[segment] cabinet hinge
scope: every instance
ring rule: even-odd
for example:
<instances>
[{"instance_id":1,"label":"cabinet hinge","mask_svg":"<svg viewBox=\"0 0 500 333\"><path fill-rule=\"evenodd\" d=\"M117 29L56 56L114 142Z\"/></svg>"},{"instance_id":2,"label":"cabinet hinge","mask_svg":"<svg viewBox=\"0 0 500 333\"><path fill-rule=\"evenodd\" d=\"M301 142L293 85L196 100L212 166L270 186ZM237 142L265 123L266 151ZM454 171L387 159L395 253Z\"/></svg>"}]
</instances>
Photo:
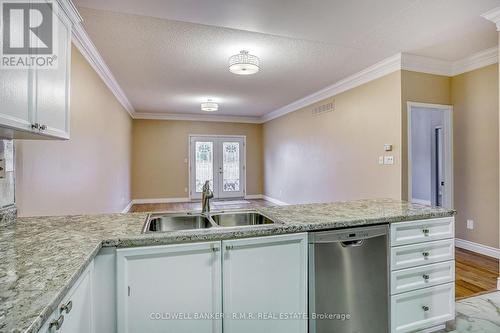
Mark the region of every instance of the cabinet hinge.
<instances>
[{"instance_id":1,"label":"cabinet hinge","mask_svg":"<svg viewBox=\"0 0 500 333\"><path fill-rule=\"evenodd\" d=\"M128 287L128 296L132 295L131 294L131 289L129 285Z\"/></svg>"}]
</instances>

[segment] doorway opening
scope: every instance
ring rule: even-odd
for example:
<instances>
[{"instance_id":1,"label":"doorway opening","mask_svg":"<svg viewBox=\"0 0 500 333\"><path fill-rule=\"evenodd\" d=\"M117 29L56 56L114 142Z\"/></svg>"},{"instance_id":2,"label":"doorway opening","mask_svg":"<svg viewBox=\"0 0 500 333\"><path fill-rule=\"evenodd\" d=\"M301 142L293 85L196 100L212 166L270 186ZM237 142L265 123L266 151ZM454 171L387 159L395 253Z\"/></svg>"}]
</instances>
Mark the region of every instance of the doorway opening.
<instances>
[{"instance_id":1,"label":"doorway opening","mask_svg":"<svg viewBox=\"0 0 500 333\"><path fill-rule=\"evenodd\" d=\"M189 177L190 199L200 199L203 185L207 181L209 181L210 187L214 193L214 198L220 199L239 198L245 197L246 169L246 136L197 135L190 135L189 169Z\"/></svg>"},{"instance_id":2,"label":"doorway opening","mask_svg":"<svg viewBox=\"0 0 500 333\"><path fill-rule=\"evenodd\" d=\"M410 202L449 208L453 208L453 177L452 106L421 103L408 102L408 198Z\"/></svg>"}]
</instances>

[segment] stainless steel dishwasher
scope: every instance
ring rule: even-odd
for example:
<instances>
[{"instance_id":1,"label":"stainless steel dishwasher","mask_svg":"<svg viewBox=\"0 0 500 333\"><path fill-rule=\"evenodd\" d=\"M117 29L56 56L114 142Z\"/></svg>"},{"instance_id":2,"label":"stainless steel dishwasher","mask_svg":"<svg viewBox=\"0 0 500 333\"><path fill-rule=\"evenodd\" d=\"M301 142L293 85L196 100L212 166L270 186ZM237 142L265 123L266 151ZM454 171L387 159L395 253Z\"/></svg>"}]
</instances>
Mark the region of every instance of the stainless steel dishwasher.
<instances>
[{"instance_id":1,"label":"stainless steel dishwasher","mask_svg":"<svg viewBox=\"0 0 500 333\"><path fill-rule=\"evenodd\" d=\"M388 248L388 225L382 226L366 227L309 233L309 333L389 333Z\"/></svg>"}]
</instances>

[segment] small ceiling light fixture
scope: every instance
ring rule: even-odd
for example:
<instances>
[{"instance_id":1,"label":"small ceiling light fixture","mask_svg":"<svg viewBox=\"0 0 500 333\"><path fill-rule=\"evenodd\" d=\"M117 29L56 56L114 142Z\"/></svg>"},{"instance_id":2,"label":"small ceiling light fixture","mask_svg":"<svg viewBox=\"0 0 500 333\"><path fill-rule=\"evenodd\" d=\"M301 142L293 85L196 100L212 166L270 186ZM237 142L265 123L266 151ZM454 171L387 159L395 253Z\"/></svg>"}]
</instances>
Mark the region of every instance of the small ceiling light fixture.
<instances>
[{"instance_id":1,"label":"small ceiling light fixture","mask_svg":"<svg viewBox=\"0 0 500 333\"><path fill-rule=\"evenodd\" d=\"M201 110L204 111L210 112L217 111L218 109L218 104L214 102L210 99L208 99L207 102L205 102L201 103Z\"/></svg>"},{"instance_id":2,"label":"small ceiling light fixture","mask_svg":"<svg viewBox=\"0 0 500 333\"><path fill-rule=\"evenodd\" d=\"M234 55L229 58L229 69L232 73L240 75L249 75L257 73L260 69L260 61L258 57L254 55L249 54L249 52L245 50L241 50L239 54Z\"/></svg>"}]
</instances>

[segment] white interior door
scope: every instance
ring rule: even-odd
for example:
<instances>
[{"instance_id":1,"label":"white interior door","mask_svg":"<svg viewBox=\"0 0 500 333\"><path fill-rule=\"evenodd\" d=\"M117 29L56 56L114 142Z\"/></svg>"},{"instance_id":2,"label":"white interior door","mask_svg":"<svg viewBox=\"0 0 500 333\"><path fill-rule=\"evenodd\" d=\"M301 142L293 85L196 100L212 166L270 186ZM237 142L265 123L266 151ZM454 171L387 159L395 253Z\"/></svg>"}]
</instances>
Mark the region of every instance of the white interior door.
<instances>
[{"instance_id":1,"label":"white interior door","mask_svg":"<svg viewBox=\"0 0 500 333\"><path fill-rule=\"evenodd\" d=\"M216 198L236 198L245 196L245 137L239 136L190 136L190 198L200 200L203 184L208 180Z\"/></svg>"}]
</instances>

